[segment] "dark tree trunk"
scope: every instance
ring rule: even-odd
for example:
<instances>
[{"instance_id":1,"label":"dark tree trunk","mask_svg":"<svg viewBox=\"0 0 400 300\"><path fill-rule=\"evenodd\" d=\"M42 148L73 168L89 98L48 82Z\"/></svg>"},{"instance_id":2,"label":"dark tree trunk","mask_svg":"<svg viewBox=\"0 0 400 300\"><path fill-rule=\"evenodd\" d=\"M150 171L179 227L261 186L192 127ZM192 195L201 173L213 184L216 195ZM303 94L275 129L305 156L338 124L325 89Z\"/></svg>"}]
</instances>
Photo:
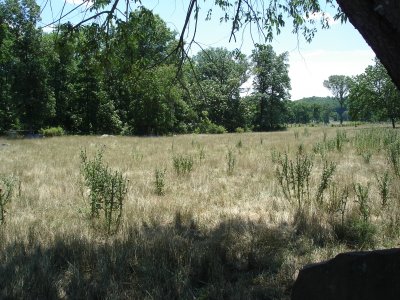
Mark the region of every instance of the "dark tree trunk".
<instances>
[{"instance_id":1,"label":"dark tree trunk","mask_svg":"<svg viewBox=\"0 0 400 300\"><path fill-rule=\"evenodd\" d=\"M373 50L378 58L385 67L396 86L400 89L400 0L337 0L337 2L352 24L360 33Z\"/></svg>"},{"instance_id":2,"label":"dark tree trunk","mask_svg":"<svg viewBox=\"0 0 400 300\"><path fill-rule=\"evenodd\" d=\"M391 118L392 126L394 129L395 127L395 118Z\"/></svg>"}]
</instances>

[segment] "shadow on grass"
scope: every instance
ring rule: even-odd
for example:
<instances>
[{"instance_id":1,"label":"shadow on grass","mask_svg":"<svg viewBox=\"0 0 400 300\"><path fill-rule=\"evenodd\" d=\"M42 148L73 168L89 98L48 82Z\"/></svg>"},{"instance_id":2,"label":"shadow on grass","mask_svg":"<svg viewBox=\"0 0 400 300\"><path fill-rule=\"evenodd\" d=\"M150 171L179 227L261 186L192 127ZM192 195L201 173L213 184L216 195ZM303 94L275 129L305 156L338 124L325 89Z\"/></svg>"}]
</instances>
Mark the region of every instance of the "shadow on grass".
<instances>
[{"instance_id":1,"label":"shadow on grass","mask_svg":"<svg viewBox=\"0 0 400 300\"><path fill-rule=\"evenodd\" d=\"M288 258L296 246L288 229L284 227L269 228L262 224L240 219L232 219L222 222L214 229L210 231L201 230L190 216L183 216L178 213L173 224L162 226L158 224L145 224L141 229L131 228L125 238L120 240L91 242L79 237L69 236L58 236L50 246L43 247L35 242L34 233L27 243L18 242L5 248L0 254L0 298L49 299L65 298L76 299L125 299L289 299L295 268Z\"/></svg>"}]
</instances>

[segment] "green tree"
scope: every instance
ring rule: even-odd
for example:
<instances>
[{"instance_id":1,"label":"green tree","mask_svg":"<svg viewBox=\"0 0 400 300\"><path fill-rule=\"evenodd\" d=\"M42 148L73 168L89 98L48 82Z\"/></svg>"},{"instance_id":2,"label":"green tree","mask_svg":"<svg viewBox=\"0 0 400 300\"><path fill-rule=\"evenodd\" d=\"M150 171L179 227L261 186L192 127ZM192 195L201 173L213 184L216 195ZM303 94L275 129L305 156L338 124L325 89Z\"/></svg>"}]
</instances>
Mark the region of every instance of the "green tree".
<instances>
[{"instance_id":1,"label":"green tree","mask_svg":"<svg viewBox=\"0 0 400 300\"><path fill-rule=\"evenodd\" d=\"M195 97L199 100L195 102L197 114L202 114L205 110L209 119L212 123L224 126L230 133L239 127L246 127L244 106L240 99L240 87L248 78L248 69L249 65L244 55L237 51L232 52L222 48L209 48L198 53L193 59L195 76L191 76L191 84L195 93Z\"/></svg>"},{"instance_id":2,"label":"green tree","mask_svg":"<svg viewBox=\"0 0 400 300\"><path fill-rule=\"evenodd\" d=\"M167 134L172 132L185 133L185 120L188 109L187 105L182 99L181 90L176 83L176 75L177 69L173 66L160 66L145 72L139 77L133 90L136 100L131 103L132 118L128 124L133 128L135 133L143 135L160 135Z\"/></svg>"},{"instance_id":3,"label":"green tree","mask_svg":"<svg viewBox=\"0 0 400 300\"><path fill-rule=\"evenodd\" d=\"M345 112L346 108L346 102L349 91L349 88L351 80L348 76L340 75L331 75L328 79L323 82L324 87L325 87L330 90L330 91L333 95L338 101L340 105L340 106L337 111L337 112L339 116L340 123L342 126L343 120L343 113Z\"/></svg>"},{"instance_id":4,"label":"green tree","mask_svg":"<svg viewBox=\"0 0 400 300\"><path fill-rule=\"evenodd\" d=\"M367 67L365 72L355 77L350 87L349 103L351 116L354 118L366 120L383 120L390 119L393 128L395 128L395 122L400 116L400 93L389 76L386 70L379 60L375 58L375 64Z\"/></svg>"},{"instance_id":5,"label":"green tree","mask_svg":"<svg viewBox=\"0 0 400 300\"><path fill-rule=\"evenodd\" d=\"M272 130L281 127L285 117L285 106L284 101L290 97L289 91L291 87L288 72L288 55L286 52L279 55L276 54L271 45L261 45L257 44L255 49L252 54L254 80L253 84L255 92L254 93L258 103L258 108L255 127L261 130Z\"/></svg>"},{"instance_id":6,"label":"green tree","mask_svg":"<svg viewBox=\"0 0 400 300\"><path fill-rule=\"evenodd\" d=\"M13 124L17 123L17 119L15 103L13 100L11 90L13 81L13 67L17 62L12 49L15 41L6 22L5 8L6 7L0 4L0 134L13 127Z\"/></svg>"},{"instance_id":7,"label":"green tree","mask_svg":"<svg viewBox=\"0 0 400 300\"><path fill-rule=\"evenodd\" d=\"M15 0L6 0L0 4L0 9L3 21L6 23L7 30L14 41L10 47L15 58L15 62L10 69L11 74L9 78L12 78L10 85L11 94L20 120L26 129L33 130L40 129L54 114L54 106L55 102L53 92L49 83L49 75L46 68L47 62L47 50L43 43L41 31L37 29L37 23L39 20L40 9L36 2L32 0L19 1Z\"/></svg>"},{"instance_id":8,"label":"green tree","mask_svg":"<svg viewBox=\"0 0 400 300\"><path fill-rule=\"evenodd\" d=\"M72 105L72 117L74 130L79 132L88 133L119 133L121 129L121 123L118 115L115 110L113 101L109 98L105 88L105 82L103 60L103 49L105 45L104 33L98 25L93 25L80 28L79 33L76 55L78 71L75 80L75 93Z\"/></svg>"},{"instance_id":9,"label":"green tree","mask_svg":"<svg viewBox=\"0 0 400 300\"><path fill-rule=\"evenodd\" d=\"M74 104L77 99L77 87L76 85L78 76L78 60L79 56L78 45L79 34L71 34L68 23L58 27L58 33L50 33L45 35L44 38L49 45L49 49L52 46L53 55L49 54L49 64L48 68L50 76L50 83L54 91L55 103L55 115L51 122L51 126L61 126L68 131L75 131L74 121L75 117L74 112Z\"/></svg>"}]
</instances>

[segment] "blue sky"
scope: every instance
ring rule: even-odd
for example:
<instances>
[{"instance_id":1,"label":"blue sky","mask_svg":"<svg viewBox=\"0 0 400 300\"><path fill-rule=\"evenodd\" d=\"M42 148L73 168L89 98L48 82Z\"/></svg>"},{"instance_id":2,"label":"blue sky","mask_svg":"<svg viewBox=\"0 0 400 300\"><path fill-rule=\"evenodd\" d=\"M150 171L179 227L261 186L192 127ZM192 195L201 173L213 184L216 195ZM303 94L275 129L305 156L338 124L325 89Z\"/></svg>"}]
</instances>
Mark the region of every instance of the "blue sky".
<instances>
[{"instance_id":1,"label":"blue sky","mask_svg":"<svg viewBox=\"0 0 400 300\"><path fill-rule=\"evenodd\" d=\"M343 24L332 21L330 28L325 30L319 30L311 43L307 43L302 37L291 33L290 20L287 26L283 29L281 34L275 37L272 45L277 53L289 51L289 72L292 88L291 94L293 100L311 96L329 96L329 91L323 87L323 81L331 75L356 75L362 73L367 66L373 63L374 54L358 32L350 23ZM201 2L203 6L199 14L199 20L196 37L196 41L205 48L210 47L225 47L230 50L238 48L246 55L250 55L253 48L253 41L262 43L263 39L259 37L256 30L251 32L247 30L237 35L237 42L229 42L230 30L230 23L219 23L220 12L214 7L212 21L205 21L206 14L214 1ZM184 22L188 0L142 0L143 5L160 15L170 28L180 32ZM48 4L42 15L42 21L44 25L58 17L65 1L59 0L50 0L52 7ZM85 7L80 8L65 18L65 21L78 22L84 17L82 11ZM68 12L82 2L81 0L66 0L64 12ZM191 21L189 33L187 39L191 39L195 22ZM192 54L199 50L198 46L193 46ZM38 5L43 5L47 0L38 0ZM328 11L333 15L334 11ZM136 4L132 4L133 9ZM247 86L251 85L250 81Z\"/></svg>"}]
</instances>

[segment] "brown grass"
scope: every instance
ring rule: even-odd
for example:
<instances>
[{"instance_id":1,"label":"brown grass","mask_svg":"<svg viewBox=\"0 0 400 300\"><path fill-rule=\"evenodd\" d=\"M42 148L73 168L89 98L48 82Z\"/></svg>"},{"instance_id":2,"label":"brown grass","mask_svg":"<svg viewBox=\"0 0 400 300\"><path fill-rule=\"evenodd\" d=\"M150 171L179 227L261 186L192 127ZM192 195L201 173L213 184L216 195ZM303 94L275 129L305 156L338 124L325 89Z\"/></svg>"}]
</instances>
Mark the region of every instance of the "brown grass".
<instances>
[{"instance_id":1,"label":"brown grass","mask_svg":"<svg viewBox=\"0 0 400 300\"><path fill-rule=\"evenodd\" d=\"M338 232L339 215L328 213L329 191L325 195L324 202L326 206L319 207L311 200L306 211L298 211L295 205L284 198L276 177L276 166L271 159L271 153L288 152L292 159L299 144L303 144L307 153L311 154L314 145L323 140L323 132L327 132L327 139L335 139L337 128L308 127L306 132L301 128L291 128L283 132L212 135L189 135L153 138L121 137L71 136L34 140L0 140L0 157L0 175L7 176L13 175L21 182L7 208L6 223L0 227L0 298L106 298L173 299L179 298L284 299L290 297L290 289L298 269L305 264L330 258L339 252L353 249L394 246L399 244L398 225L400 221L399 196L399 179L392 174L391 198L387 207L382 208L374 175L390 169L383 149L373 153L370 163L366 163L355 151L353 137L367 128L345 128L348 139L342 151L327 151L324 158L314 153L311 194L315 195L324 159L335 162L337 167L333 180L338 189L357 183L370 184L371 224L379 234L374 234L367 244L357 239L357 229L348 225L342 237ZM109 236L88 218L89 204L86 198L87 192L80 173L80 150L85 148L91 157L100 147L104 147L104 161L113 169L120 170L129 180L129 189L124 209L122 226L115 235ZM188 176L177 176L172 165L172 157L179 154L191 155L195 160L193 171ZM351 188L345 220L350 224L357 224L358 214L355 193ZM154 171L165 168L165 195L159 197L154 191ZM227 174L227 155L230 148L237 161L232 175ZM200 149L204 149L205 158L200 160Z\"/></svg>"}]
</instances>

